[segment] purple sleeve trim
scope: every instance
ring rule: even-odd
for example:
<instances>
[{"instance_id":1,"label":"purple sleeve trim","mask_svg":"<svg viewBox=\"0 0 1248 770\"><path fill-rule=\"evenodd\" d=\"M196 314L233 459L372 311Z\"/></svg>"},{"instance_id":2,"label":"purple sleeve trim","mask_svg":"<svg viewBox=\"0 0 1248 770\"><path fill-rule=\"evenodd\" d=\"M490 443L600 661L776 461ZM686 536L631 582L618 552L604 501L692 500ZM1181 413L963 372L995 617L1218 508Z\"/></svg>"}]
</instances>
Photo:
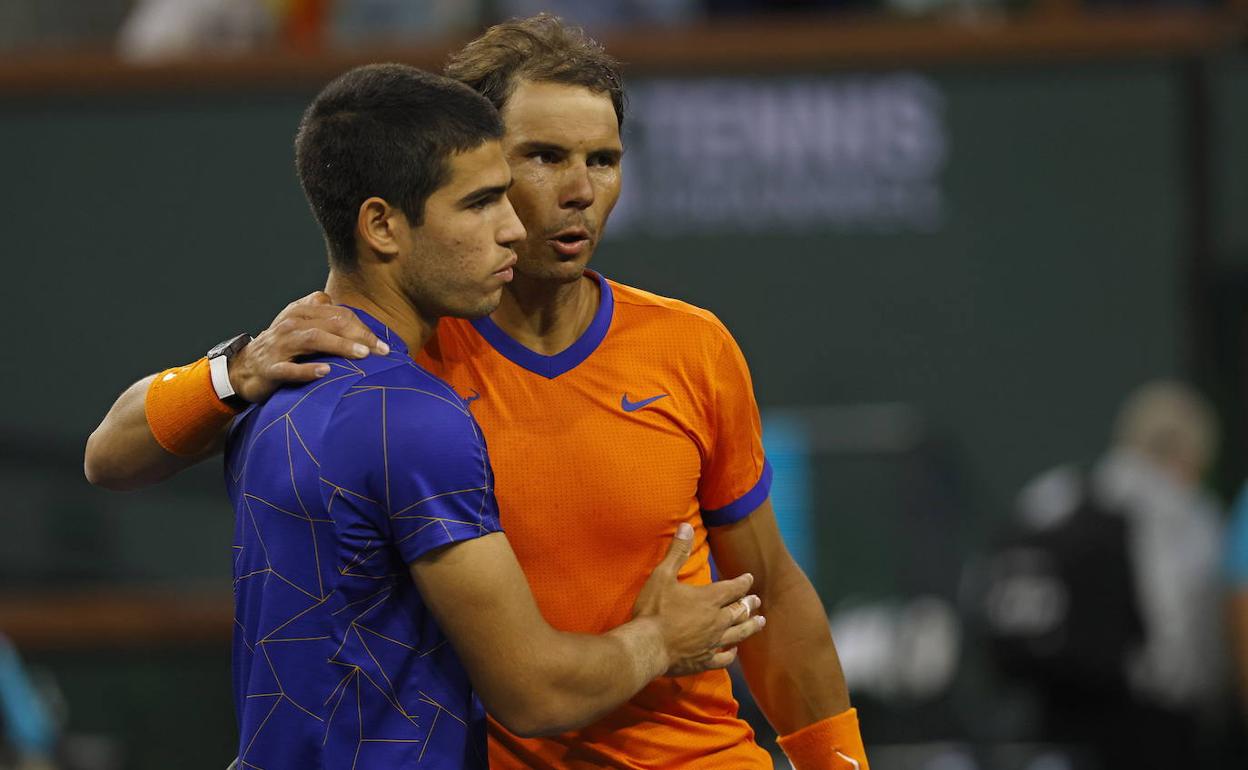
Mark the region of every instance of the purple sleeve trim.
<instances>
[{"instance_id":1,"label":"purple sleeve trim","mask_svg":"<svg viewBox=\"0 0 1248 770\"><path fill-rule=\"evenodd\" d=\"M712 510L702 509L702 516L705 526L721 526L738 522L753 513L768 497L772 483L773 471L769 461L765 459L763 468L760 478L752 488L734 502L720 508Z\"/></svg>"}]
</instances>

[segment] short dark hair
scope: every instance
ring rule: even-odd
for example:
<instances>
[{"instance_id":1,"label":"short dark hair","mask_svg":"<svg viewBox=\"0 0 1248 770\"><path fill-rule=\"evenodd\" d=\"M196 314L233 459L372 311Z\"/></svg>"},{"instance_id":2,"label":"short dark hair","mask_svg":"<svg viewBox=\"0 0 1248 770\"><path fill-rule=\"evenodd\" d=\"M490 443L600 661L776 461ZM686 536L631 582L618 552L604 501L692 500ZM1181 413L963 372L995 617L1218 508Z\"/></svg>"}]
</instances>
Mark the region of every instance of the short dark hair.
<instances>
[{"instance_id":1,"label":"short dark hair","mask_svg":"<svg viewBox=\"0 0 1248 770\"><path fill-rule=\"evenodd\" d=\"M414 226L422 224L426 199L448 180L450 156L502 137L503 126L495 108L480 95L454 80L400 64L373 64L352 69L329 83L305 111L295 141L296 167L303 190L325 236L332 266L349 271L356 267L355 230L360 205L369 197L378 196L400 209Z\"/></svg>"},{"instance_id":2,"label":"short dark hair","mask_svg":"<svg viewBox=\"0 0 1248 770\"><path fill-rule=\"evenodd\" d=\"M567 25L558 17L544 13L529 18L513 20L495 25L450 58L444 71L447 76L464 83L483 95L501 112L519 79L581 86L610 97L616 113L618 124L622 126L625 115L626 103L619 63L581 29Z\"/></svg>"}]
</instances>

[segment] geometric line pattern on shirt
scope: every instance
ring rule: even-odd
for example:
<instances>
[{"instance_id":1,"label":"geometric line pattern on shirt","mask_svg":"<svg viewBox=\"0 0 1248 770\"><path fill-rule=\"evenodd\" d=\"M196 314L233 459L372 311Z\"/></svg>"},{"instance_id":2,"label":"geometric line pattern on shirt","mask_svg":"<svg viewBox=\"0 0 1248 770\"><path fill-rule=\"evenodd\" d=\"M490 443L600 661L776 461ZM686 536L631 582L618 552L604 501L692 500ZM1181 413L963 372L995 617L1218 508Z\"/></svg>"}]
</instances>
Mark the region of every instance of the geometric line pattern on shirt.
<instances>
[{"instance_id":1,"label":"geometric line pattern on shirt","mask_svg":"<svg viewBox=\"0 0 1248 770\"><path fill-rule=\"evenodd\" d=\"M353 368L346 373L335 377L325 376L285 412L272 420L254 434L249 445L242 450L241 455L243 462L240 467L232 470L233 482L238 483L247 469L247 461L250 456L255 444L276 424L290 421L290 414L321 388L327 387L347 377L354 377L363 376L365 373L357 368ZM330 362L331 371L339 366L337 362Z\"/></svg>"},{"instance_id":2,"label":"geometric line pattern on shirt","mask_svg":"<svg viewBox=\"0 0 1248 770\"><path fill-rule=\"evenodd\" d=\"M481 492L481 500L476 513L479 520L490 487L483 486L440 493L408 504L397 512L393 510L391 495L387 409L387 392L416 393L431 397L449 405L467 417L481 451L482 478L489 478L489 461L484 449L484 442L468 408L458 396L448 397L426 389L406 386L369 385L351 386L341 398L345 399L369 393L379 393L381 400L380 414L384 471L385 511L391 519L428 519L427 526L437 523L443 527L449 539L451 534L445 525L451 523L477 527L483 533L485 528L477 522L449 519L443 517L407 516L403 515L420 505L445 496ZM334 487L336 493L342 491L348 492L363 500L371 500L367 496L347 489L322 477L322 481ZM423 531L421 527L394 541L399 544ZM413 360L407 359L406 366L421 369Z\"/></svg>"},{"instance_id":3,"label":"geometric line pattern on shirt","mask_svg":"<svg viewBox=\"0 0 1248 770\"><path fill-rule=\"evenodd\" d=\"M399 386L366 385L351 387L342 399L378 392L381 400L380 415L384 469L385 511L390 519L428 519L425 525L394 541L397 545L418 534L426 527L435 524L441 525L450 539L451 533L446 528L447 522L476 527L483 532L484 528L479 522L409 514L415 508L432 500L460 494L481 493L483 506L489 487L483 486L441 493L410 503L397 511L393 510L391 493L387 409L388 392L396 391L421 394L442 401L468 417L476 438L481 441L479 434L467 408L457 396L453 399L422 388ZM403 718L415 723L417 719L404 708L395 689L365 637L365 633L415 652L423 658L446 644L446 639L424 652L367 626L361 620L385 600L393 588L392 584L373 594L378 599L356 615L349 623L349 628L385 680L385 688L361 668L336 659L347 642L346 635L330 661L339 665L349 665L352 670L347 676L354 679L358 699L359 677L365 678ZM431 738L441 715L445 714L461 724L465 724L463 719L421 690L421 701L436 708L435 715L425 734ZM371 541L341 568L344 575L367 562L388 545L382 544L370 551ZM363 500L372 500L368 497L321 478L334 489L334 496L344 492ZM488 457L482 451L481 458L484 477L488 472ZM379 738L366 738L361 734L360 742L394 740ZM380 576L398 580L397 575ZM355 573L356 577L377 577ZM416 367L410 360L406 364Z\"/></svg>"},{"instance_id":4,"label":"geometric line pattern on shirt","mask_svg":"<svg viewBox=\"0 0 1248 770\"><path fill-rule=\"evenodd\" d=\"M333 525L333 519L311 515L296 478L295 454L305 457L317 468L321 465L293 418L293 412L317 391L344 379L366 377L367 373L350 362L330 362L335 375L321 379L285 411L254 432L241 455L242 462L229 473L234 483L244 485L252 450L262 438L279 425L284 429L287 471L297 510L246 490L242 497L252 531L263 553L264 567L234 578L235 587L254 578L277 579L313 602L256 640L236 617L244 645L253 655L259 651L278 687L275 692L249 694L250 699L274 698L274 702L240 755L240 766L264 770L247 759L248 754L283 701L325 725L325 741L330 734L331 722L349 692L354 691L357 715L361 715L361 686L372 687L404 720L416 726L418 718L404 709L395 686L372 648L378 643L399 645L423 658L447 644L445 638L423 651L367 626L364 618L392 594L395 579L407 578L406 573L368 574L355 571L386 550L388 543L369 543L335 571L342 575L387 581L378 591L335 610L334 615L367 605L350 620L348 634L343 634L343 645L352 633L383 679L381 683L360 666L336 660L343 646L328 661L350 669L319 708L323 708L338 695L338 700L330 714L324 718L289 695L268 649L269 645L323 642L328 636L285 637L276 635L307 613L319 609L334 596L327 592L321 578L321 558L315 530L316 525ZM456 394L452 398L420 388L369 385L350 387L342 399L377 391L382 399L381 418L386 513L394 519L426 522L413 531L406 533L395 545L437 524L449 539L454 539L447 525L471 526L483 533L488 530L479 522L414 513L421 506L438 498L475 493L482 497L476 515L481 516L490 490L489 485L445 492L415 501L392 513L389 456L386 417L387 390L417 393L446 403L465 415L482 450L480 458L483 478L489 478L489 468L483 440L467 408ZM284 574L273 565L259 519L263 515L289 517L307 522L317 583L315 588ZM420 689L420 701L435 710L425 735L421 758L443 714L464 726L464 719ZM370 497L319 477L332 490L325 510L328 515L335 501L350 496L361 502L379 504ZM420 743L420 739L365 735L362 723L355 751L356 760L364 743ZM243 556L244 546L234 546L236 564ZM405 365L420 369L410 358L403 356Z\"/></svg>"}]
</instances>

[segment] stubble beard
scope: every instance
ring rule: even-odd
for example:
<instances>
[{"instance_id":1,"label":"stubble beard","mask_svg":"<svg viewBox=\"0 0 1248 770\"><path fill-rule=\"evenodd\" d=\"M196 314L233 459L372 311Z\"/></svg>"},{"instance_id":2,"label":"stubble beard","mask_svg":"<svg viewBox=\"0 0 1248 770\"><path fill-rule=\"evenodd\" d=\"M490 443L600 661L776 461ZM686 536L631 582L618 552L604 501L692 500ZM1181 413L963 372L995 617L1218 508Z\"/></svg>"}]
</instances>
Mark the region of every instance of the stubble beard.
<instances>
[{"instance_id":1,"label":"stubble beard","mask_svg":"<svg viewBox=\"0 0 1248 770\"><path fill-rule=\"evenodd\" d=\"M529 243L515 249L518 259L515 270L517 276L535 282L562 284L574 282L581 278L593 257L594 251L593 246L587 256L563 260L544 240L531 251Z\"/></svg>"}]
</instances>

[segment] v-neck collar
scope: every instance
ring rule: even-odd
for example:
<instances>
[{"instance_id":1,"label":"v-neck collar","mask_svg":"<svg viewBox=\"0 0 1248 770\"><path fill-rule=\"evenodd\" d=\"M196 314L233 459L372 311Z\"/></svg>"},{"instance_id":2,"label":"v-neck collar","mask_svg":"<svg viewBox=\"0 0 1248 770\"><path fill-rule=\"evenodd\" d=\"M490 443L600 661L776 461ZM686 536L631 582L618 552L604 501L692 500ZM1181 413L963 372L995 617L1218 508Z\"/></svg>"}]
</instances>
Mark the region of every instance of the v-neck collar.
<instances>
[{"instance_id":1,"label":"v-neck collar","mask_svg":"<svg viewBox=\"0 0 1248 770\"><path fill-rule=\"evenodd\" d=\"M401 337L382 322L367 312L363 310L350 305L343 305L355 313L359 318L377 337L389 345L392 353L397 353L408 356L409 352L406 342Z\"/></svg>"},{"instance_id":2,"label":"v-neck collar","mask_svg":"<svg viewBox=\"0 0 1248 770\"><path fill-rule=\"evenodd\" d=\"M526 347L511 337L488 316L471 321L472 325L491 347L513 363L547 379L553 379L575 368L590 356L605 339L613 319L614 301L610 285L602 275L593 271L587 271L598 280L600 291L600 304L589 326L571 346L554 355L540 354Z\"/></svg>"}]
</instances>

